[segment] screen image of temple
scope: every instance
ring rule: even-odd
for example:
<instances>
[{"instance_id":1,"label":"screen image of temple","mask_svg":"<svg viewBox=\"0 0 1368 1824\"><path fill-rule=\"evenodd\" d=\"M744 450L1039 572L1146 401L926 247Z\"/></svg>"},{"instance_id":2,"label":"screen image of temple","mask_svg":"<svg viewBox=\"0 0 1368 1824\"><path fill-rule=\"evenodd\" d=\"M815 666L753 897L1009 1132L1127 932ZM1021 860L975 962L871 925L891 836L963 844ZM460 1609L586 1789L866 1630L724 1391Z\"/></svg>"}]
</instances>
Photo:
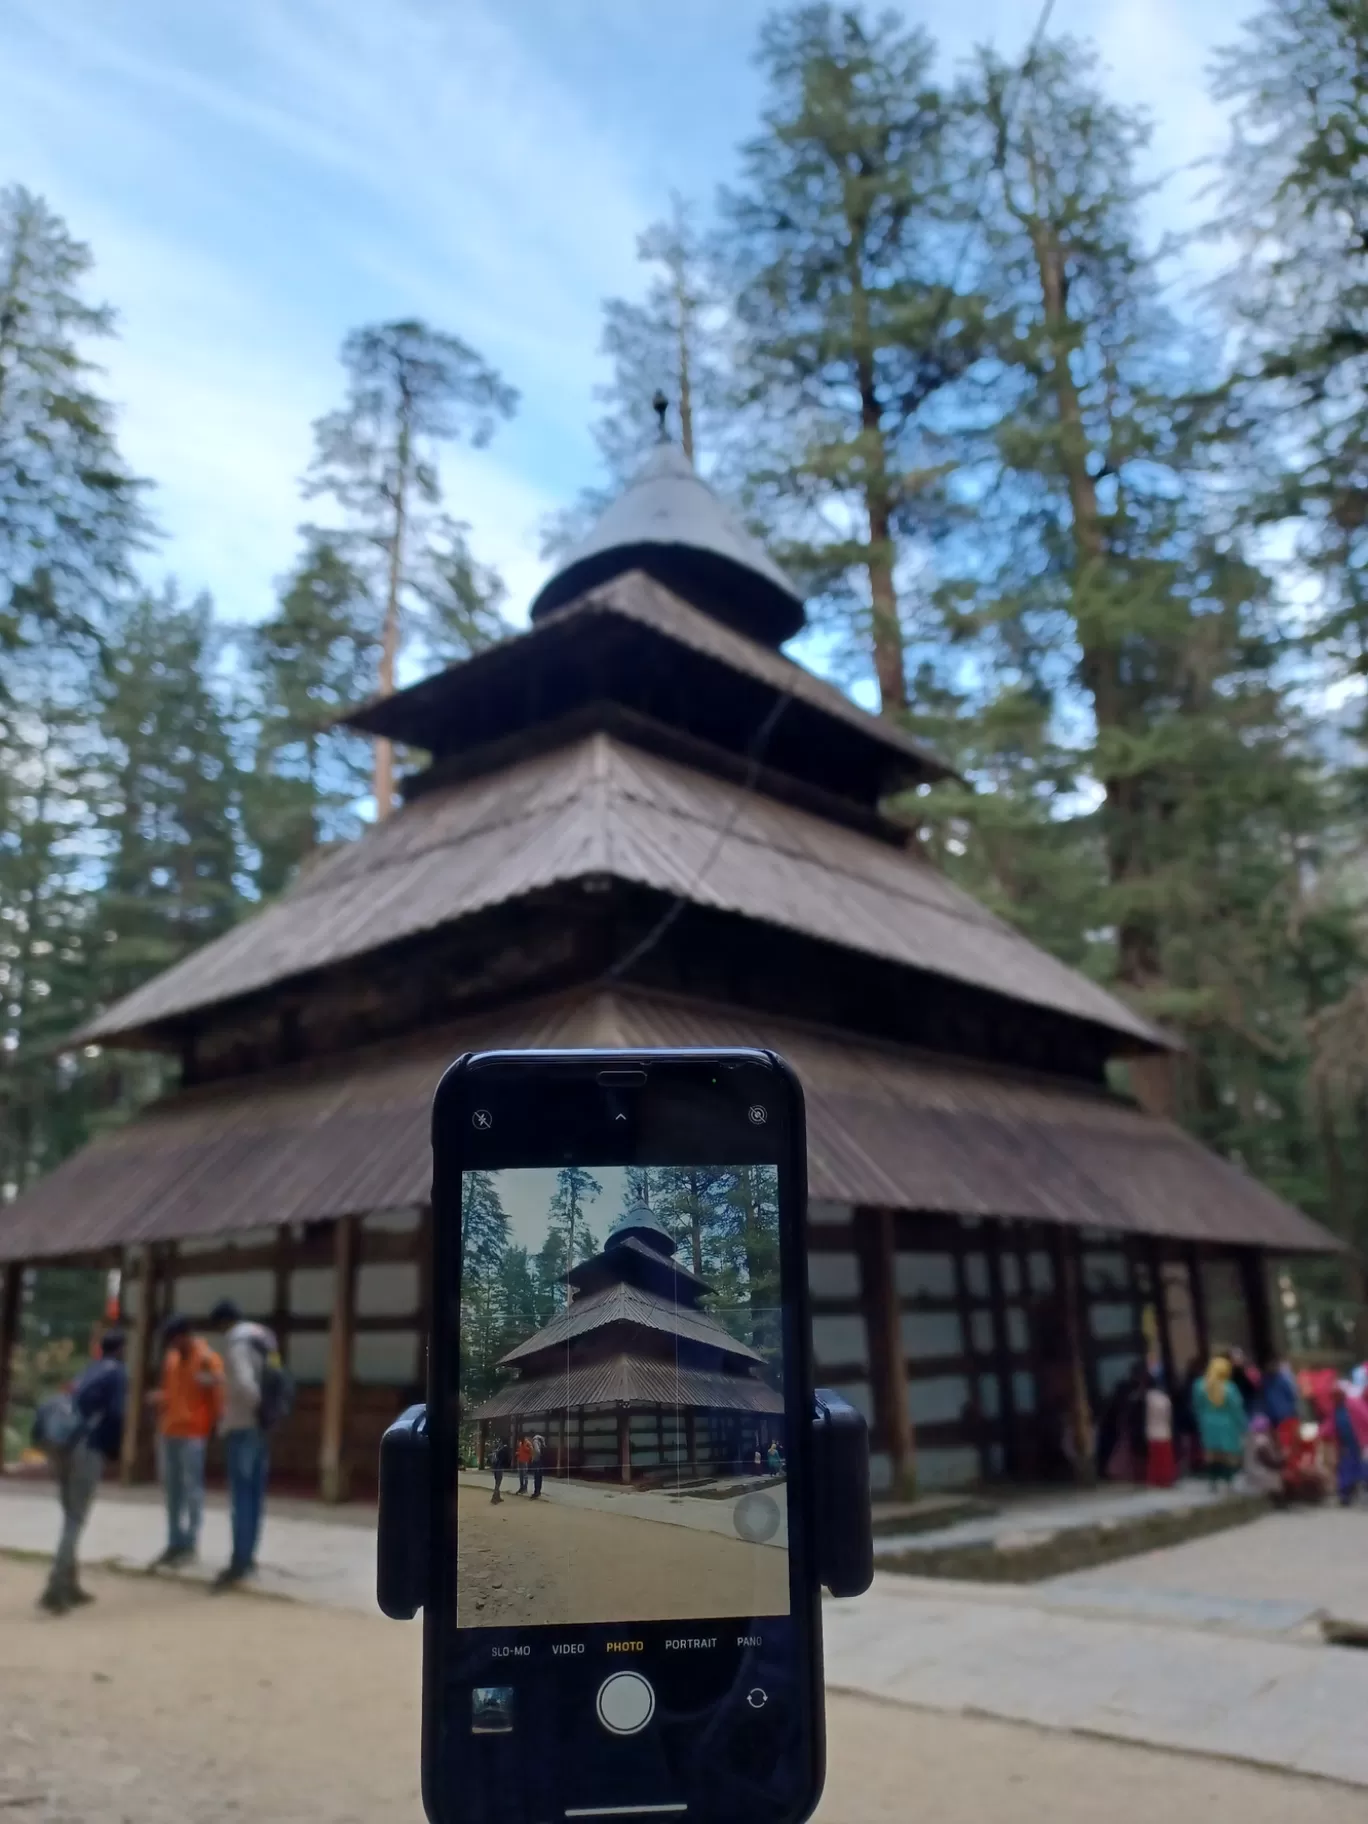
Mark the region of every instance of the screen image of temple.
<instances>
[{"instance_id":1,"label":"screen image of temple","mask_svg":"<svg viewBox=\"0 0 1368 1824\"><path fill-rule=\"evenodd\" d=\"M638 1204L616 1219L601 1251L568 1271L569 1303L552 1321L501 1357L498 1366L515 1378L468 1414L478 1425L478 1460L485 1465L496 1442L542 1436L547 1474L619 1481L700 1481L767 1473L784 1453L782 1396L766 1377L765 1356L704 1307L711 1285L677 1259L675 1242L648 1208Z\"/></svg>"}]
</instances>

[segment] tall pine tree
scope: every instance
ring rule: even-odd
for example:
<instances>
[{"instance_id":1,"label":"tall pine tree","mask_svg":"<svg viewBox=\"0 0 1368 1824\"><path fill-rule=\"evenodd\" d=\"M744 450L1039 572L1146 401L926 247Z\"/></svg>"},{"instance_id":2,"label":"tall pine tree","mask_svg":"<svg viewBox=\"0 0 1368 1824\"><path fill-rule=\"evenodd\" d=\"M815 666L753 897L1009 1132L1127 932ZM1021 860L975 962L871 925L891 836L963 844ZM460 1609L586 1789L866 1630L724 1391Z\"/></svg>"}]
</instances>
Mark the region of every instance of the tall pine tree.
<instances>
[{"instance_id":1,"label":"tall pine tree","mask_svg":"<svg viewBox=\"0 0 1368 1824\"><path fill-rule=\"evenodd\" d=\"M442 491L438 462L441 446L462 437L482 446L516 407L517 393L464 341L415 319L359 328L347 337L341 353L348 384L345 404L314 424L315 455L306 484L309 494L330 496L344 514L344 526L329 536L367 582L379 612L378 695L388 695L395 687L400 652L415 605L430 618L448 654L463 627L471 648L498 633L498 580L469 556L461 523L439 513ZM388 740L376 739L373 787L378 816L388 816L394 800L394 756Z\"/></svg>"},{"instance_id":2,"label":"tall pine tree","mask_svg":"<svg viewBox=\"0 0 1368 1824\"><path fill-rule=\"evenodd\" d=\"M500 1196L496 1173L470 1172L463 1175L461 1233L462 1261L460 1343L460 1385L467 1408L492 1394L498 1384L497 1367L506 1320L508 1287L504 1265L509 1246L510 1224Z\"/></svg>"},{"instance_id":3,"label":"tall pine tree","mask_svg":"<svg viewBox=\"0 0 1368 1824\"><path fill-rule=\"evenodd\" d=\"M354 809L369 787L370 756L364 741L335 726L338 717L368 694L374 678L379 645L366 578L330 538L318 534L309 539L299 565L285 581L273 616L239 633L243 675L242 710L252 725L252 767L243 782L244 827L256 855L256 884L261 895L272 897L286 886L297 868L325 843L354 834L360 824Z\"/></svg>"},{"instance_id":4,"label":"tall pine tree","mask_svg":"<svg viewBox=\"0 0 1368 1824\"><path fill-rule=\"evenodd\" d=\"M110 604L128 584L133 555L148 531L139 485L118 452L112 406L101 395L89 345L113 333L113 314L84 295L92 256L42 200L20 187L0 191L0 1202L56 1162L83 1138L90 1105L89 1078L54 1049L91 1011L100 932L94 895L102 873L92 802L98 791L102 758L92 711L101 691L99 666Z\"/></svg>"},{"instance_id":5,"label":"tall pine tree","mask_svg":"<svg viewBox=\"0 0 1368 1824\"><path fill-rule=\"evenodd\" d=\"M834 613L853 653L873 659L883 712L896 715L907 703L908 646L922 631L916 572L954 517L944 486L958 391L983 353L981 306L961 284L953 217L955 168L951 113L932 79L933 44L899 17L822 4L773 15L763 29L759 57L768 87L762 132L742 149L742 183L722 198L728 263L738 293L740 386L749 407L750 493L780 553Z\"/></svg>"},{"instance_id":6,"label":"tall pine tree","mask_svg":"<svg viewBox=\"0 0 1368 1824\"><path fill-rule=\"evenodd\" d=\"M1227 394L1246 429L1245 512L1256 525L1276 527L1297 574L1307 654L1318 684L1347 706L1329 718L1330 754L1339 765L1349 837L1317 884L1322 898L1335 889L1361 904L1361 826L1368 793L1363 751L1368 728L1368 416L1368 11L1359 0L1265 0L1214 66L1215 97L1234 107L1217 231L1234 256L1216 291L1236 340L1236 370ZM1364 985L1361 910L1349 958L1340 951L1316 975L1311 1011L1315 1057L1309 1094L1323 1162L1326 1214L1361 1250L1368 1240L1368 997ZM1337 983L1342 992L1330 1007L1323 1005Z\"/></svg>"},{"instance_id":7,"label":"tall pine tree","mask_svg":"<svg viewBox=\"0 0 1368 1824\"><path fill-rule=\"evenodd\" d=\"M219 638L206 594L184 604L170 582L159 593L145 592L118 607L112 621L99 723L107 756L107 779L100 815L107 848L105 883L98 903L104 936L97 973L102 1000L115 999L227 929L238 915L240 886L239 789L232 733L218 678Z\"/></svg>"},{"instance_id":8,"label":"tall pine tree","mask_svg":"<svg viewBox=\"0 0 1368 1824\"><path fill-rule=\"evenodd\" d=\"M1322 772L1284 680L1290 643L1274 590L1250 558L1228 508L1228 423L1204 393L1212 356L1165 307L1159 262L1142 237L1137 165L1147 125L1106 98L1086 48L1064 40L1038 47L1024 68L984 56L961 104L994 158L982 223L1000 376L995 459L981 486L974 547L944 593L950 636L970 658L968 684L935 707L988 790L937 792L947 861L1046 942L1059 937L1063 888L1075 955L1188 1040L1181 1110L1204 1136L1313 1209L1324 1203L1305 1107L1306 1021L1352 961L1345 907L1324 886L1330 839Z\"/></svg>"},{"instance_id":9,"label":"tall pine tree","mask_svg":"<svg viewBox=\"0 0 1368 1824\"><path fill-rule=\"evenodd\" d=\"M142 485L133 478L117 449L113 410L95 389L97 372L86 351L90 341L113 334L113 315L107 306L89 304L81 289L92 263L89 251L41 199L19 186L0 191L0 692L5 688L4 656L20 646L49 638L88 651L99 634L99 607L130 581L130 554L148 530L141 503Z\"/></svg>"}]
</instances>

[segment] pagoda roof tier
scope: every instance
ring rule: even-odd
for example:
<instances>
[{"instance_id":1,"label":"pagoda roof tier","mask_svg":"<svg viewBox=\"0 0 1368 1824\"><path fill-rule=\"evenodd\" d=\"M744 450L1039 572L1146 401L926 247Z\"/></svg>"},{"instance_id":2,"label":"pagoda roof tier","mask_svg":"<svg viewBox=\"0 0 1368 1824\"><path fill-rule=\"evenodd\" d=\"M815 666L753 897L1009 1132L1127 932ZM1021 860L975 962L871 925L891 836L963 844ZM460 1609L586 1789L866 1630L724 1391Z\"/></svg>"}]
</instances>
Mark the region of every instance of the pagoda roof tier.
<instances>
[{"instance_id":1,"label":"pagoda roof tier","mask_svg":"<svg viewBox=\"0 0 1368 1824\"><path fill-rule=\"evenodd\" d=\"M782 1396L759 1377L675 1368L672 1363L623 1353L551 1376L516 1381L489 1398L468 1416L477 1420L539 1415L557 1411L638 1405L737 1411L778 1415L784 1411Z\"/></svg>"},{"instance_id":2,"label":"pagoda roof tier","mask_svg":"<svg viewBox=\"0 0 1368 1824\"><path fill-rule=\"evenodd\" d=\"M964 893L918 853L599 733L486 776L428 792L350 843L323 854L281 899L148 982L88 1024L73 1042L146 1040L150 1029L358 958L556 886L625 883L983 990L1093 1025L1134 1048L1166 1047L1165 1035L1112 994L1040 949Z\"/></svg>"},{"instance_id":3,"label":"pagoda roof tier","mask_svg":"<svg viewBox=\"0 0 1368 1824\"><path fill-rule=\"evenodd\" d=\"M621 1251L629 1265L620 1276L637 1279L649 1286L652 1279L675 1288L674 1295L687 1305L693 1306L704 1295L713 1289L706 1281L677 1259L667 1259L657 1250L633 1234L628 1234L613 1244L613 1253ZM589 1292L604 1283L608 1270L602 1254L573 1267L565 1276L566 1282L578 1291Z\"/></svg>"},{"instance_id":4,"label":"pagoda roof tier","mask_svg":"<svg viewBox=\"0 0 1368 1824\"><path fill-rule=\"evenodd\" d=\"M630 483L611 502L593 528L542 587L530 610L534 622L586 589L634 569L642 569L720 621L775 647L801 630L806 618L801 596L758 541L696 471L679 445L663 439L650 453Z\"/></svg>"},{"instance_id":5,"label":"pagoda roof tier","mask_svg":"<svg viewBox=\"0 0 1368 1824\"><path fill-rule=\"evenodd\" d=\"M990 1067L734 1007L618 988L531 1000L392 1044L177 1092L94 1140L0 1210L0 1260L38 1261L150 1242L212 1236L423 1204L431 1190L430 1124L433 1089L449 1061L472 1048L766 1046L789 1058L805 1089L812 1198L964 1217L995 1217L1286 1253L1342 1253L1344 1244L1277 1195L1181 1130L1102 1087Z\"/></svg>"},{"instance_id":6,"label":"pagoda roof tier","mask_svg":"<svg viewBox=\"0 0 1368 1824\"><path fill-rule=\"evenodd\" d=\"M751 758L757 734L772 716L763 754L768 766L870 807L899 787L948 776L950 769L902 727L863 709L834 685L785 656L710 617L639 570L626 574L543 615L534 626L398 693L367 703L346 718L347 726L427 751L436 759L475 754L516 739L594 704L613 704L639 713L726 752ZM425 786L422 774L406 783L409 795Z\"/></svg>"},{"instance_id":7,"label":"pagoda roof tier","mask_svg":"<svg viewBox=\"0 0 1368 1824\"><path fill-rule=\"evenodd\" d=\"M582 1344L586 1338L613 1325L626 1325L638 1330L659 1333L674 1340L706 1347L741 1361L760 1363L763 1359L757 1351L735 1337L717 1317L706 1311L681 1305L642 1286L620 1281L576 1297L552 1322L500 1358L500 1367L530 1361L553 1349Z\"/></svg>"}]
</instances>

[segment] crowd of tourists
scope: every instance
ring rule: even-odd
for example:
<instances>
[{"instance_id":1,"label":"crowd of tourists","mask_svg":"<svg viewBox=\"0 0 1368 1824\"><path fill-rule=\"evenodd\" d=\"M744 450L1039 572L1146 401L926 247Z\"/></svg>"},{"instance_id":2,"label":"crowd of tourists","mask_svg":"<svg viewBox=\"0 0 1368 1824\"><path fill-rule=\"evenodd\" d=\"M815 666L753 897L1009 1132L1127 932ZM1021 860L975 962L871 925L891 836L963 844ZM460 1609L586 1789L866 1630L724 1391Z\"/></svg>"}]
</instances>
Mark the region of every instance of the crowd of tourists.
<instances>
[{"instance_id":1,"label":"crowd of tourists","mask_svg":"<svg viewBox=\"0 0 1368 1824\"><path fill-rule=\"evenodd\" d=\"M1334 1494L1345 1507L1354 1503L1368 1483L1368 1363L1358 1365L1346 1379L1329 1369L1295 1372L1286 1360L1270 1360L1261 1370L1236 1347L1194 1360L1173 1387L1157 1365L1137 1362L1104 1402L1096 1429L1096 1468L1102 1478L1168 1487L1185 1475L1203 1475L1216 1487L1239 1486L1280 1501L1321 1501Z\"/></svg>"},{"instance_id":2,"label":"crowd of tourists","mask_svg":"<svg viewBox=\"0 0 1368 1824\"><path fill-rule=\"evenodd\" d=\"M291 1409L294 1387L281 1364L275 1334L265 1326L245 1319L233 1301L223 1300L210 1313L210 1326L223 1337L220 1355L185 1316L171 1316L160 1329L160 1367L146 1401L155 1415L158 1470L165 1501L168 1539L148 1568L152 1572L191 1562L198 1556L210 1439L221 1437L231 1514L232 1556L210 1585L215 1591L229 1588L254 1572L268 1484L268 1433ZM57 1616L92 1600L78 1578L78 1545L107 1464L117 1464L122 1454L129 1391L124 1332L113 1328L102 1335L97 1356L71 1386L42 1404L34 1420L33 1443L46 1454L55 1478L62 1518L58 1547L39 1606Z\"/></svg>"}]
</instances>

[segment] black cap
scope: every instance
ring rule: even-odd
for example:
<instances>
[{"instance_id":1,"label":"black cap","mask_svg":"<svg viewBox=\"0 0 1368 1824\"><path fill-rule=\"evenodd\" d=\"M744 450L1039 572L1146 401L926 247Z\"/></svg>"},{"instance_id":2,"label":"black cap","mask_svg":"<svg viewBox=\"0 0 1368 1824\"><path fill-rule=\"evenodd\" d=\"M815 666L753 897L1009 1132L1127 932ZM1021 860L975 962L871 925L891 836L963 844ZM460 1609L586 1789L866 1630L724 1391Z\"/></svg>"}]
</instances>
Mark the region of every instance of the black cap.
<instances>
[{"instance_id":1,"label":"black cap","mask_svg":"<svg viewBox=\"0 0 1368 1824\"><path fill-rule=\"evenodd\" d=\"M100 1348L102 1356L111 1356L122 1352L126 1343L125 1333L121 1329L113 1328L103 1334L100 1344Z\"/></svg>"},{"instance_id":2,"label":"black cap","mask_svg":"<svg viewBox=\"0 0 1368 1824\"><path fill-rule=\"evenodd\" d=\"M169 1342L190 1333L192 1327L190 1319L186 1316L179 1314L172 1314L165 1321L162 1328L162 1337L164 1342Z\"/></svg>"},{"instance_id":3,"label":"black cap","mask_svg":"<svg viewBox=\"0 0 1368 1824\"><path fill-rule=\"evenodd\" d=\"M210 1322L216 1329L239 1322L242 1316L240 1308L233 1300L225 1298L218 1301L210 1313Z\"/></svg>"}]
</instances>

